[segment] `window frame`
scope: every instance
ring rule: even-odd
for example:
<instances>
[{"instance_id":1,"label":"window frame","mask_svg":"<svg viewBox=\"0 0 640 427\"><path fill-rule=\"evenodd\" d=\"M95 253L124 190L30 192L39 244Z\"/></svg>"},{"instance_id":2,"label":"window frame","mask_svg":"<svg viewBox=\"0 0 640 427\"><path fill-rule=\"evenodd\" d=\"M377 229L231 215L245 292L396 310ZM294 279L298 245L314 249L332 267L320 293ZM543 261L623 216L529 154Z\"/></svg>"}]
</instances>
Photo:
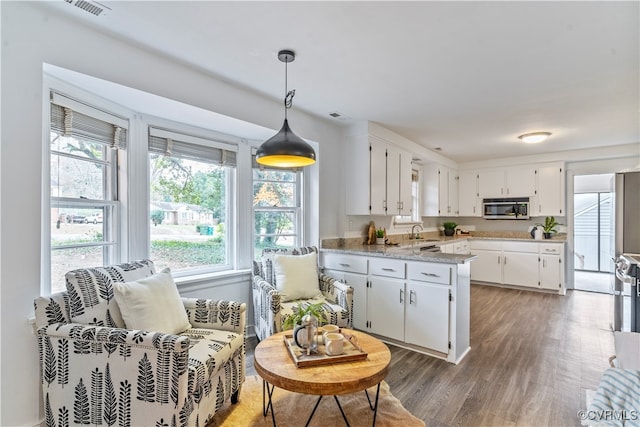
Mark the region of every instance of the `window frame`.
<instances>
[{"instance_id":1,"label":"window frame","mask_svg":"<svg viewBox=\"0 0 640 427\"><path fill-rule=\"evenodd\" d=\"M251 170L252 206L252 251L254 260L261 255L255 253L255 241L257 237L262 236L266 237L271 235L265 234L256 234L255 227L255 220L256 212L288 212L293 211L295 216L294 223L294 234L288 234L285 236L294 236L294 242L292 247L298 247L303 245L304 239L303 235L305 222L303 205L305 200L304 193L304 170L291 170L272 168L265 168L257 165L253 161L253 166ZM295 184L295 206L285 207L257 207L253 205L253 190L256 182L276 183L281 182L273 179L256 181L253 176L255 170L271 170L277 172L290 172L295 174L295 181L286 181Z\"/></svg>"},{"instance_id":2,"label":"window frame","mask_svg":"<svg viewBox=\"0 0 640 427\"><path fill-rule=\"evenodd\" d=\"M53 294L52 285L53 250L85 247L103 247L103 264L121 262L124 243L122 229L123 204L120 189L120 184L127 169L125 150L106 147L106 153L109 157L109 161L84 158L63 152L56 154L69 158L106 165L110 164L104 180L106 194L104 200L54 196L52 192L51 179L51 160L55 150L51 150L51 112L54 94L64 97L84 114L106 122L109 116L119 120L119 124L127 121L127 146L130 138L131 120L132 113L121 106L78 88L45 73L43 77L42 132L43 149L42 153L41 202L42 211L41 224L41 232L40 287L42 296ZM103 230L108 228L111 241L84 243L52 247L52 224L51 213L53 208L64 206L93 209L103 208ZM104 225L106 209L111 209L110 225Z\"/></svg>"}]
</instances>

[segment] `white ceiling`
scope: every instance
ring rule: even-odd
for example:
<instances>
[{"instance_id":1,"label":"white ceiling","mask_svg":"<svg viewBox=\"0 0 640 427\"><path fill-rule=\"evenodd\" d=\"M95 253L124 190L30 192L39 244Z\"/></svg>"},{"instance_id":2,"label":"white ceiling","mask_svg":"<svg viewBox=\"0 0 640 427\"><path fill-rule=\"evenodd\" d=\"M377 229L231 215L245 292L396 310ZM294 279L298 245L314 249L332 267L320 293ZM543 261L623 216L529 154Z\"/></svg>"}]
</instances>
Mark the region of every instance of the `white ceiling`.
<instances>
[{"instance_id":1,"label":"white ceiling","mask_svg":"<svg viewBox=\"0 0 640 427\"><path fill-rule=\"evenodd\" d=\"M289 89L296 88L294 107L325 118L336 110L351 119L335 122L343 124L358 120L372 120L430 149L441 148L443 156L462 162L640 142L640 33L638 1L622 2L416 2L338 2L100 1L110 9L98 18L61 0L54 0L50 5L87 23L277 100L284 96L284 65L276 59L279 49L293 49L298 57L289 67ZM544 143L524 145L516 139L519 134L536 131L552 131L552 137Z\"/></svg>"}]
</instances>

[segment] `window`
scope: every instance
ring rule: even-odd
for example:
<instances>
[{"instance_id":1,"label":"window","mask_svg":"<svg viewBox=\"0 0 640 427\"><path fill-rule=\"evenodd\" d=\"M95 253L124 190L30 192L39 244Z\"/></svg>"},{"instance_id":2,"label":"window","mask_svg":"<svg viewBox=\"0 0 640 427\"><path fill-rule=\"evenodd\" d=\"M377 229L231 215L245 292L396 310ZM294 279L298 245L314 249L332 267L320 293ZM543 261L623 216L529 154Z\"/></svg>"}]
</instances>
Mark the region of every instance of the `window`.
<instances>
[{"instance_id":1,"label":"window","mask_svg":"<svg viewBox=\"0 0 640 427\"><path fill-rule=\"evenodd\" d=\"M150 255L158 269L169 266L177 275L232 269L232 234L226 230L233 230L233 196L237 146L229 144L157 128L150 127L149 132L150 208Z\"/></svg>"},{"instance_id":2,"label":"window","mask_svg":"<svg viewBox=\"0 0 640 427\"><path fill-rule=\"evenodd\" d=\"M299 246L302 240L301 235L302 224L301 215L301 179L302 173L297 171L264 168L256 163L254 156L253 181L254 240L254 259L259 259L264 248L290 247Z\"/></svg>"},{"instance_id":3,"label":"window","mask_svg":"<svg viewBox=\"0 0 640 427\"><path fill-rule=\"evenodd\" d=\"M50 110L50 256L45 258L50 264L51 294L65 289L64 273L73 269L108 264L118 260L119 242L117 230L118 218L117 170L118 162L118 151L125 148L127 121L59 94L52 91Z\"/></svg>"},{"instance_id":4,"label":"window","mask_svg":"<svg viewBox=\"0 0 640 427\"><path fill-rule=\"evenodd\" d=\"M400 225L407 225L420 224L422 223L420 213L420 185L419 170L413 168L412 173L411 193L412 199L412 208L411 215L404 215L402 216L398 215L394 217L394 223Z\"/></svg>"}]
</instances>

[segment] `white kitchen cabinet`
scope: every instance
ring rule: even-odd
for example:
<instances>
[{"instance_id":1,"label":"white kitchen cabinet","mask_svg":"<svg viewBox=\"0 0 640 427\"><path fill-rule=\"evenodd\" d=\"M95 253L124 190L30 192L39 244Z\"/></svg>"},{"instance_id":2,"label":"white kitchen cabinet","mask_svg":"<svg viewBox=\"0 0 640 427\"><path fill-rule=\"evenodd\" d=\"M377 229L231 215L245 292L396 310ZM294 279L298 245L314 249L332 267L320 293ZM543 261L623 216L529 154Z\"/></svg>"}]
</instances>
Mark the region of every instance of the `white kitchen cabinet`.
<instances>
[{"instance_id":1,"label":"white kitchen cabinet","mask_svg":"<svg viewBox=\"0 0 640 427\"><path fill-rule=\"evenodd\" d=\"M386 187L387 181L386 168L387 156L386 158L387 149L386 144L378 140L370 138L370 149L369 153L370 159L370 176L367 181L370 185L370 215L385 215L387 203L386 196ZM364 186L367 182L360 183Z\"/></svg>"},{"instance_id":2,"label":"white kitchen cabinet","mask_svg":"<svg viewBox=\"0 0 640 427\"><path fill-rule=\"evenodd\" d=\"M540 243L532 241L513 241L509 240L499 241L475 241L471 240L471 253L477 256L471 268L471 279L476 281L542 289L550 289L564 293L564 270L562 265L563 243Z\"/></svg>"},{"instance_id":3,"label":"white kitchen cabinet","mask_svg":"<svg viewBox=\"0 0 640 427\"><path fill-rule=\"evenodd\" d=\"M539 258L539 285L541 289L562 290L564 282L564 268L563 263L564 253L564 245L560 244L543 244L541 243L539 247L540 251Z\"/></svg>"},{"instance_id":4,"label":"white kitchen cabinet","mask_svg":"<svg viewBox=\"0 0 640 427\"><path fill-rule=\"evenodd\" d=\"M537 287L539 282L538 271L538 243L504 241L502 248L502 283L512 285L532 287Z\"/></svg>"},{"instance_id":5,"label":"white kitchen cabinet","mask_svg":"<svg viewBox=\"0 0 640 427\"><path fill-rule=\"evenodd\" d=\"M346 214L351 215L410 215L412 207L411 198L411 153L404 151L390 141L371 133L366 132L348 136L345 146L345 156L350 167L345 170L346 186Z\"/></svg>"},{"instance_id":6,"label":"white kitchen cabinet","mask_svg":"<svg viewBox=\"0 0 640 427\"><path fill-rule=\"evenodd\" d=\"M457 240L452 242L438 245L442 253L461 254L470 254L470 248L468 240L464 239L465 240Z\"/></svg>"},{"instance_id":7,"label":"white kitchen cabinet","mask_svg":"<svg viewBox=\"0 0 640 427\"><path fill-rule=\"evenodd\" d=\"M422 211L424 216L458 216L458 178L457 171L448 167L437 164L430 164L425 167L423 174L422 195L423 206Z\"/></svg>"},{"instance_id":8,"label":"white kitchen cabinet","mask_svg":"<svg viewBox=\"0 0 640 427\"><path fill-rule=\"evenodd\" d=\"M353 288L353 324L354 328L363 330L366 328L367 314L367 310L368 262L366 258L347 254L326 253L324 251L321 255L322 264L324 267L324 273L348 285Z\"/></svg>"},{"instance_id":9,"label":"white kitchen cabinet","mask_svg":"<svg viewBox=\"0 0 640 427\"><path fill-rule=\"evenodd\" d=\"M562 162L550 165L536 168L536 197L535 202L531 209L531 216L565 216L564 204L565 192L565 187L564 166Z\"/></svg>"},{"instance_id":10,"label":"white kitchen cabinet","mask_svg":"<svg viewBox=\"0 0 640 427\"><path fill-rule=\"evenodd\" d=\"M535 168L531 166L523 165L516 167L482 170L478 172L478 192L480 198L519 197L533 197L536 189L535 185L536 179Z\"/></svg>"},{"instance_id":11,"label":"white kitchen cabinet","mask_svg":"<svg viewBox=\"0 0 640 427\"><path fill-rule=\"evenodd\" d=\"M405 321L405 342L426 347L442 353L448 353L449 335L449 305L450 291L449 286L424 282L410 281L407 286Z\"/></svg>"},{"instance_id":12,"label":"white kitchen cabinet","mask_svg":"<svg viewBox=\"0 0 640 427\"><path fill-rule=\"evenodd\" d=\"M498 241L472 240L470 244L471 254L478 256L471 267L471 280L485 282L502 283L502 242Z\"/></svg>"},{"instance_id":13,"label":"white kitchen cabinet","mask_svg":"<svg viewBox=\"0 0 640 427\"><path fill-rule=\"evenodd\" d=\"M458 176L458 212L459 216L482 216L481 203L478 191L478 171L459 171Z\"/></svg>"},{"instance_id":14,"label":"white kitchen cabinet","mask_svg":"<svg viewBox=\"0 0 640 427\"><path fill-rule=\"evenodd\" d=\"M368 331L372 333L400 341L404 341L405 281L400 279L395 279L371 275L369 281L369 286L367 295L368 309Z\"/></svg>"}]
</instances>

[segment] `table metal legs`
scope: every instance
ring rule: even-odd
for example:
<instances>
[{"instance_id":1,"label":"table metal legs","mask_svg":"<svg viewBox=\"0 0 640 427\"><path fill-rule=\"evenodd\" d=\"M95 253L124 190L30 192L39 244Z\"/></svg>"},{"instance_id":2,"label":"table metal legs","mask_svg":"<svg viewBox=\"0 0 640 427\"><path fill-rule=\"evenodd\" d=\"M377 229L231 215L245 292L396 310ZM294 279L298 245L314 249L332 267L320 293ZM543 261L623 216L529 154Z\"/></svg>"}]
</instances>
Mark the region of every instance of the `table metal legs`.
<instances>
[{"instance_id":1,"label":"table metal legs","mask_svg":"<svg viewBox=\"0 0 640 427\"><path fill-rule=\"evenodd\" d=\"M272 396L275 386L269 384L267 381L263 380L263 416L266 417L270 409L272 420L274 427L276 426ZM380 383L378 383L374 402L372 402L367 390L365 388L365 392L369 406L374 413L372 426L375 427L377 413ZM323 397L324 396L320 395L304 427L308 427ZM347 427L351 427L349 423L337 396L333 395L335 401L341 413Z\"/></svg>"}]
</instances>

